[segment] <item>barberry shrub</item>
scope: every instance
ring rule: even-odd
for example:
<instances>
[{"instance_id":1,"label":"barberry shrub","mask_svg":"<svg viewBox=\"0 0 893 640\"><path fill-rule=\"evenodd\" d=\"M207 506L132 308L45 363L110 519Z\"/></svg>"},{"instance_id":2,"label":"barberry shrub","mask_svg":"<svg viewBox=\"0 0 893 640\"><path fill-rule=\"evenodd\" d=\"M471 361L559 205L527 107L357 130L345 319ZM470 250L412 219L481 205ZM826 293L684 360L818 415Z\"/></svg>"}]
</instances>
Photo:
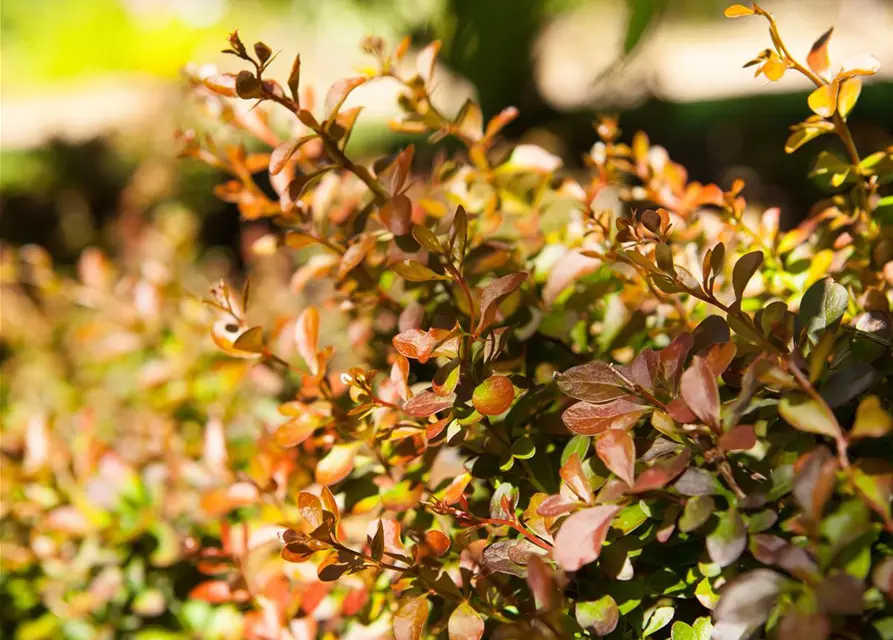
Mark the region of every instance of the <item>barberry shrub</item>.
<instances>
[{"instance_id":1,"label":"barberry shrub","mask_svg":"<svg viewBox=\"0 0 893 640\"><path fill-rule=\"evenodd\" d=\"M258 509L271 509L281 526L281 557L325 584L335 610L323 627L334 636L387 620L396 639L510 637L806 638L893 636L893 521L891 299L893 244L891 197L881 195L893 175L890 149L861 157L846 124L865 77L878 71L873 57L831 66L828 31L800 63L787 49L773 17L761 7L734 5L729 17L757 14L768 21L772 45L748 64L774 82L788 72L802 73L817 85L807 101L813 114L796 126L784 149L791 153L820 135L837 135L844 153L821 151L813 172L831 191L794 230L779 230L779 210L748 207L738 180L728 190L687 180L686 171L640 132L626 145L614 119L600 118L585 171L566 170L561 159L534 145L510 146L498 136L517 113L510 107L487 122L471 100L451 117L440 112L432 95L438 44L425 47L408 69L406 40L391 52L376 38L363 43L376 64L361 76L336 82L319 109L300 85L300 57L284 86L264 76L272 49L258 42L251 53L234 32L227 51L250 65L238 74L193 79L198 92L217 109L238 113L230 122L274 148L269 154L202 146L189 135L185 151L233 174L218 190L248 218L270 218L278 231L264 243L297 256L293 288L326 287L332 293L321 308L307 307L296 320L266 329L251 322L249 312L224 283L208 301L221 315L211 334L229 354L292 370L296 394L283 403L273 438L298 467L315 469L312 484L285 475L259 492ZM399 131L459 140L463 152L438 158L426 176L415 172L413 147L369 165L351 158L347 147L361 108L344 106L349 94L363 84L384 79L401 84ZM265 638L276 636L296 615L315 615L304 597L261 600ZM347 314L349 350L337 367L325 316ZM287 115L288 134L278 135L263 107L269 103ZM267 167L275 197L264 191L253 176ZM229 99L250 100L251 112L236 111ZM285 501L266 494L287 485Z\"/></svg>"}]
</instances>

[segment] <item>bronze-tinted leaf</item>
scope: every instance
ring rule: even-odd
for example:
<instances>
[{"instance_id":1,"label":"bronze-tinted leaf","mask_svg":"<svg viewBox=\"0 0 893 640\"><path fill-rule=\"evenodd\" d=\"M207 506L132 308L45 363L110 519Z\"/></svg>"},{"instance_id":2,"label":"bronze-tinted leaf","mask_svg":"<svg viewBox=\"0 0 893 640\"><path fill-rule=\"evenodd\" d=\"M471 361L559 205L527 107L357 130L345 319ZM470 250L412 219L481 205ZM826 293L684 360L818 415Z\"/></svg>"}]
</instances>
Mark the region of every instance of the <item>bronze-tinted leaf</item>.
<instances>
[{"instance_id":1,"label":"bronze-tinted leaf","mask_svg":"<svg viewBox=\"0 0 893 640\"><path fill-rule=\"evenodd\" d=\"M395 640L420 640L429 614L429 604L426 596L422 595L412 598L403 598L393 620L393 629Z\"/></svg>"},{"instance_id":2,"label":"bronze-tinted leaf","mask_svg":"<svg viewBox=\"0 0 893 640\"><path fill-rule=\"evenodd\" d=\"M351 91L360 86L366 82L366 78L359 77L347 78L339 80L332 84L326 96L324 110L327 119L333 119L341 107Z\"/></svg>"},{"instance_id":3,"label":"bronze-tinted leaf","mask_svg":"<svg viewBox=\"0 0 893 640\"><path fill-rule=\"evenodd\" d=\"M391 265L392 269L403 278L411 282L426 282L443 278L426 266L415 260L404 260Z\"/></svg>"},{"instance_id":4,"label":"bronze-tinted leaf","mask_svg":"<svg viewBox=\"0 0 893 640\"><path fill-rule=\"evenodd\" d=\"M694 414L702 421L713 428L717 428L719 423L720 402L719 393L716 377L705 358L696 355L690 366L683 374L681 380L681 393L685 402Z\"/></svg>"},{"instance_id":5,"label":"bronze-tinted leaf","mask_svg":"<svg viewBox=\"0 0 893 640\"><path fill-rule=\"evenodd\" d=\"M412 398L404 404L403 411L409 415L422 418L427 417L444 410L452 407L455 401L455 396L440 397L431 391L423 391Z\"/></svg>"},{"instance_id":6,"label":"bronze-tinted leaf","mask_svg":"<svg viewBox=\"0 0 893 640\"><path fill-rule=\"evenodd\" d=\"M472 398L473 405L482 415L493 416L503 414L511 405L515 396L514 386L509 378L500 375L496 375L488 378L475 388Z\"/></svg>"},{"instance_id":7,"label":"bronze-tinted leaf","mask_svg":"<svg viewBox=\"0 0 893 640\"><path fill-rule=\"evenodd\" d=\"M757 569L739 576L724 586L720 594L720 599L714 611L714 617L719 622L742 625L750 628L754 628L764 623L777 603L779 594L784 582L782 575L768 569Z\"/></svg>"},{"instance_id":8,"label":"bronze-tinted leaf","mask_svg":"<svg viewBox=\"0 0 893 640\"><path fill-rule=\"evenodd\" d=\"M338 277L341 279L345 278L350 271L361 264L376 242L374 236L368 235L363 235L347 249L341 258L338 270Z\"/></svg>"},{"instance_id":9,"label":"bronze-tinted leaf","mask_svg":"<svg viewBox=\"0 0 893 640\"><path fill-rule=\"evenodd\" d=\"M449 640L478 640L483 636L484 630L484 622L480 615L466 602L461 602L456 608L450 616L448 624L448 630Z\"/></svg>"},{"instance_id":10,"label":"bronze-tinted leaf","mask_svg":"<svg viewBox=\"0 0 893 640\"><path fill-rule=\"evenodd\" d=\"M528 277L528 273L518 272L497 279L487 285L481 293L480 310L481 315L476 331L478 335L494 321L500 303L509 295L520 287Z\"/></svg>"},{"instance_id":11,"label":"bronze-tinted leaf","mask_svg":"<svg viewBox=\"0 0 893 640\"><path fill-rule=\"evenodd\" d=\"M743 298L745 289L753 276L758 270L763 263L764 257L762 251L755 251L742 256L736 263L733 269L733 286L736 298L740 302Z\"/></svg>"},{"instance_id":12,"label":"bronze-tinted leaf","mask_svg":"<svg viewBox=\"0 0 893 640\"><path fill-rule=\"evenodd\" d=\"M745 451L751 449L756 443L756 436L752 425L738 425L722 435L718 442L719 447L725 451Z\"/></svg>"},{"instance_id":13,"label":"bronze-tinted leaf","mask_svg":"<svg viewBox=\"0 0 893 640\"><path fill-rule=\"evenodd\" d=\"M354 461L359 444L357 443L336 444L329 452L317 465L315 469L315 477L317 482L327 486L335 484L346 478L353 469Z\"/></svg>"},{"instance_id":14,"label":"bronze-tinted leaf","mask_svg":"<svg viewBox=\"0 0 893 640\"><path fill-rule=\"evenodd\" d=\"M408 234L412 229L412 204L409 198L403 194L399 194L383 205L379 211L379 215L389 230L397 236L402 236Z\"/></svg>"},{"instance_id":15,"label":"bronze-tinted leaf","mask_svg":"<svg viewBox=\"0 0 893 640\"><path fill-rule=\"evenodd\" d=\"M833 26L819 37L812 46L807 58L807 63L810 69L816 74L820 76L824 76L830 67L830 60L828 52L829 41L833 31Z\"/></svg>"},{"instance_id":16,"label":"bronze-tinted leaf","mask_svg":"<svg viewBox=\"0 0 893 640\"><path fill-rule=\"evenodd\" d=\"M814 523L821 521L823 508L831 496L835 483L835 474L837 470L837 461L826 447L820 446L799 460L795 468L792 487L794 496L810 521Z\"/></svg>"},{"instance_id":17,"label":"bronze-tinted leaf","mask_svg":"<svg viewBox=\"0 0 893 640\"><path fill-rule=\"evenodd\" d=\"M581 459L577 453L573 453L559 471L560 476L571 490L575 494L583 501L587 503L591 503L593 497L590 485L583 470Z\"/></svg>"},{"instance_id":18,"label":"bronze-tinted leaf","mask_svg":"<svg viewBox=\"0 0 893 640\"><path fill-rule=\"evenodd\" d=\"M397 351L408 358L417 359L422 363L426 362L437 342L433 335L419 329L410 329L399 334L393 338L392 342Z\"/></svg>"},{"instance_id":19,"label":"bronze-tinted leaf","mask_svg":"<svg viewBox=\"0 0 893 640\"><path fill-rule=\"evenodd\" d=\"M571 397L593 403L604 403L623 396L628 396L629 391L624 388L624 383L612 367L605 363L599 362L594 362L574 367L556 376L556 381L562 392Z\"/></svg>"},{"instance_id":20,"label":"bronze-tinted leaf","mask_svg":"<svg viewBox=\"0 0 893 640\"><path fill-rule=\"evenodd\" d=\"M596 443L596 451L599 458L604 462L608 469L629 485L634 486L635 446L633 440L625 430L609 429L598 436Z\"/></svg>"},{"instance_id":21,"label":"bronze-tinted leaf","mask_svg":"<svg viewBox=\"0 0 893 640\"><path fill-rule=\"evenodd\" d=\"M443 556L449 549L451 545L451 541L449 537L441 531L433 530L424 533L424 540L426 545L438 556Z\"/></svg>"},{"instance_id":22,"label":"bronze-tinted leaf","mask_svg":"<svg viewBox=\"0 0 893 640\"><path fill-rule=\"evenodd\" d=\"M649 408L639 403L638 398L628 395L602 404L594 404L586 402L579 402L568 408L562 415L562 420L569 429L576 433L586 435L595 435L614 425L615 421L625 416L633 417L633 423Z\"/></svg>"},{"instance_id":23,"label":"bronze-tinted leaf","mask_svg":"<svg viewBox=\"0 0 893 640\"><path fill-rule=\"evenodd\" d=\"M570 516L562 525L555 539L554 557L559 566L566 571L576 571L598 558L612 520L619 510L620 506L610 505L601 505L580 511Z\"/></svg>"},{"instance_id":24,"label":"bronze-tinted leaf","mask_svg":"<svg viewBox=\"0 0 893 640\"><path fill-rule=\"evenodd\" d=\"M234 341L233 345L234 349L258 354L262 353L264 349L263 332L262 327L253 327L244 332Z\"/></svg>"}]
</instances>

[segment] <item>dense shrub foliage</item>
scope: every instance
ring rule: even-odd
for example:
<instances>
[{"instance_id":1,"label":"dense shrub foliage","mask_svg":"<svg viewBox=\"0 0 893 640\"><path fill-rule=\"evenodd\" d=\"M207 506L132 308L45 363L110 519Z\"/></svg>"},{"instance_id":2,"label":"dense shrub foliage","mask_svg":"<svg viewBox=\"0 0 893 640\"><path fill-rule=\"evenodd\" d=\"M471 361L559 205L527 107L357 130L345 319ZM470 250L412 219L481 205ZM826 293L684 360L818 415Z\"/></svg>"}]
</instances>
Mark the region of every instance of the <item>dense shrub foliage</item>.
<instances>
[{"instance_id":1,"label":"dense shrub foliage","mask_svg":"<svg viewBox=\"0 0 893 640\"><path fill-rule=\"evenodd\" d=\"M508 145L499 134L517 114L510 107L487 122L473 101L449 118L432 101L438 45L429 45L409 64L407 41L392 51L376 38L363 42L374 63L362 75L333 84L320 107L300 84L300 57L283 86L264 75L273 50L261 42L249 49L234 32L227 51L247 64L239 74L190 77L201 103L230 126L229 141L183 132L184 152L232 175L216 192L251 220L268 219L275 231L254 243L255 253L293 259L293 276L275 286L217 284L201 309L188 294L188 241L160 255L148 250L131 276L118 277L96 252L84 255L78 283L62 282L35 250L5 260L3 285L20 300L21 314L3 331L15 354L4 363L4 398L11 428L4 440L3 535L4 595L21 612L44 612L27 626L27 637L78 636L141 628L139 637L360 638L741 638L893 638L893 416L893 323L893 199L885 193L893 173L891 149L860 156L846 123L866 76L878 70L873 57L831 64L825 33L801 63L789 52L770 13L735 4L729 17L757 14L769 23L772 46L749 63L770 81L799 72L815 83L806 120L792 127L787 153L823 135L842 149L820 151L813 174L829 193L794 230L779 230L779 211L747 205L739 181L727 189L689 181L685 170L639 132L626 143L615 119L602 117L584 171L566 170L561 159L532 144ZM351 91L372 80L401 85L399 131L458 140L461 152L437 155L430 172L420 173L412 146L370 165L353 160L347 147L361 108L348 106ZM283 293L319 301L291 314L270 301Z\"/></svg>"}]
</instances>

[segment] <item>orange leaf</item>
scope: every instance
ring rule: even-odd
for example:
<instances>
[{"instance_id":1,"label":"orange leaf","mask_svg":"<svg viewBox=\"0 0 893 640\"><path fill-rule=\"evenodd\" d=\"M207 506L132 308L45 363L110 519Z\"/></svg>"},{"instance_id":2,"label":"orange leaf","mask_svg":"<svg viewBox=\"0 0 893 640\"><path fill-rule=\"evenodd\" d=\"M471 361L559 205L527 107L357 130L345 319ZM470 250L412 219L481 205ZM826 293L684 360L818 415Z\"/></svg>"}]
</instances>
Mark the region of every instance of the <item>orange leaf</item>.
<instances>
[{"instance_id":1,"label":"orange leaf","mask_svg":"<svg viewBox=\"0 0 893 640\"><path fill-rule=\"evenodd\" d=\"M490 416L502 414L510 407L514 399L514 387L511 381L506 376L497 375L489 378L475 388L472 398L473 405L481 414Z\"/></svg>"},{"instance_id":2,"label":"orange leaf","mask_svg":"<svg viewBox=\"0 0 893 640\"><path fill-rule=\"evenodd\" d=\"M596 445L596 452L598 456L605 464L608 469L631 487L634 483L635 447L633 440L625 430L609 429L597 438Z\"/></svg>"},{"instance_id":3,"label":"orange leaf","mask_svg":"<svg viewBox=\"0 0 893 640\"><path fill-rule=\"evenodd\" d=\"M746 16L753 15L754 13L753 9L740 4L732 5L725 9L724 13L725 17L734 18Z\"/></svg>"},{"instance_id":4,"label":"orange leaf","mask_svg":"<svg viewBox=\"0 0 893 640\"><path fill-rule=\"evenodd\" d=\"M317 465L315 471L315 478L318 483L328 486L335 484L348 476L353 469L356 452L358 447L358 443L336 444L330 451Z\"/></svg>"},{"instance_id":5,"label":"orange leaf","mask_svg":"<svg viewBox=\"0 0 893 640\"><path fill-rule=\"evenodd\" d=\"M829 42L833 31L833 26L819 37L813 45L807 57L807 63L810 69L819 76L824 76L830 66L830 61L828 51Z\"/></svg>"},{"instance_id":6,"label":"orange leaf","mask_svg":"<svg viewBox=\"0 0 893 640\"><path fill-rule=\"evenodd\" d=\"M462 602L453 612L449 618L448 627L449 640L478 640L483 636L484 630L484 622L480 615L466 602Z\"/></svg>"},{"instance_id":7,"label":"orange leaf","mask_svg":"<svg viewBox=\"0 0 893 640\"><path fill-rule=\"evenodd\" d=\"M420 640L430 609L427 597L423 595L403 601L393 619L393 631L396 640Z\"/></svg>"}]
</instances>

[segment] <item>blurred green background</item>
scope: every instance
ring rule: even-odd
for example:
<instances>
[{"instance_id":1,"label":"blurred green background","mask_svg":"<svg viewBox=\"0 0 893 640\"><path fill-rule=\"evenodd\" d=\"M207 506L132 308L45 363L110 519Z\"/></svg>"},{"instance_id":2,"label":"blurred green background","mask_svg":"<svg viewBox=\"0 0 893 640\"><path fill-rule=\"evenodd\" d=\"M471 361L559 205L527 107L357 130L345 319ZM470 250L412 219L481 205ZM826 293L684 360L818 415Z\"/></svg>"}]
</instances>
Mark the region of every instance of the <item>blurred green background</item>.
<instances>
[{"instance_id":1,"label":"blurred green background","mask_svg":"<svg viewBox=\"0 0 893 640\"><path fill-rule=\"evenodd\" d=\"M740 66L770 43L762 20L725 20L725 0L8 0L0 5L2 28L2 134L0 138L0 240L13 244L40 243L66 263L87 245L113 243L122 226L109 232L109 223L123 217L148 215L161 202L176 200L199 212L203 221L202 243L238 254L240 225L235 209L209 195L217 177L192 162L177 160L173 132L183 125L214 131L214 125L195 120L179 72L184 64L209 62L231 71L235 61L219 54L228 32L237 27L247 42L262 39L281 52L281 71L294 52L302 52L306 77L323 94L329 84L364 61L357 45L363 34L379 35L393 43L408 33L417 47L437 38L443 41L444 104L458 106L466 94L474 91L488 116L511 104L522 114L506 133L511 137L531 139L563 155L570 166L579 165L595 138L590 122L601 111L619 112L626 137L643 128L697 179L728 186L735 176L748 179L748 196L768 205L781 205L788 226L804 216L821 193L805 176L818 149L833 142L819 140L791 157L782 152L788 126L806 117L806 84L789 77L771 86ZM789 47L802 57L827 26L837 25L831 51L836 60L861 51L881 59L882 75L866 87L850 122L862 155L891 145L893 3L886 0L769 0L764 4L777 15ZM406 141L389 133L386 122L393 96L374 92L366 96L370 105L352 149L361 156L389 150Z\"/></svg>"}]
</instances>

